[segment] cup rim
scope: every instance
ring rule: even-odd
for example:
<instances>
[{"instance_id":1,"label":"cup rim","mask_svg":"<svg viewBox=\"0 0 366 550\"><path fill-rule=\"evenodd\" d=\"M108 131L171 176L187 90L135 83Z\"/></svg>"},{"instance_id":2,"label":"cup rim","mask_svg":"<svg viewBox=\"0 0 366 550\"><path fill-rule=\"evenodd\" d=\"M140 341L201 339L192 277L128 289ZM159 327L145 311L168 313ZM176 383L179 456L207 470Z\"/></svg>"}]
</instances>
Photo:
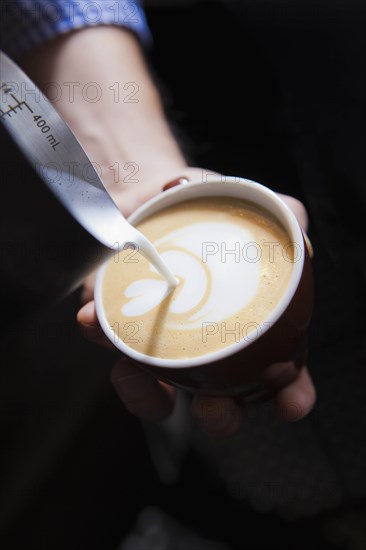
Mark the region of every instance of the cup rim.
<instances>
[{"instance_id":1,"label":"cup rim","mask_svg":"<svg viewBox=\"0 0 366 550\"><path fill-rule=\"evenodd\" d=\"M176 369L185 368L193 368L221 360L236 354L253 344L275 324L286 310L295 294L303 272L305 257L305 244L303 234L295 215L276 193L264 185L250 179L232 176L217 176L216 180L210 176L210 181L195 180L173 187L157 195L140 206L127 220L133 225L151 214L150 210L160 202L164 202L172 195L184 193L184 189L203 186L213 186L228 183L235 185L242 186L261 193L275 203L287 221L291 231L286 227L286 231L290 233L290 241L301 246L301 259L293 263L293 270L286 290L275 307L261 324L266 323L265 327L261 327L261 333L253 338L247 339L248 337L223 348L200 356L181 359L169 359L146 355L130 347L117 337L106 318L102 301L102 292L104 275L109 259L97 271L94 294L95 306L98 319L103 331L116 348L129 357L140 363L157 367L167 367ZM215 196L231 196L219 193ZM196 199L204 196L197 194ZM182 202L189 199L183 197ZM176 204L178 200L170 204Z\"/></svg>"}]
</instances>

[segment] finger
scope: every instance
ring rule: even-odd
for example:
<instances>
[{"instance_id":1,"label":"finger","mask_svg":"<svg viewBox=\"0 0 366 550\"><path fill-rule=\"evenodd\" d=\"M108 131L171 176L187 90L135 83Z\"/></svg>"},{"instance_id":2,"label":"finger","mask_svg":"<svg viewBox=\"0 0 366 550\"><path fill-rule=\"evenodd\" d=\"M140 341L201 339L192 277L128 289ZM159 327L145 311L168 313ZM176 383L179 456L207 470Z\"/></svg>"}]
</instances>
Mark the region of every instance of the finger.
<instances>
[{"instance_id":1,"label":"finger","mask_svg":"<svg viewBox=\"0 0 366 550\"><path fill-rule=\"evenodd\" d=\"M300 225L304 231L307 231L308 225L308 216L305 207L302 202L295 198L290 196L278 193L277 195L281 198L284 203L292 210L296 217Z\"/></svg>"},{"instance_id":2,"label":"finger","mask_svg":"<svg viewBox=\"0 0 366 550\"><path fill-rule=\"evenodd\" d=\"M104 333L101 327L97 318L94 301L90 301L82 307L79 311L77 315L77 320L80 329L82 333L87 340L97 344L111 349L115 347L113 345Z\"/></svg>"},{"instance_id":3,"label":"finger","mask_svg":"<svg viewBox=\"0 0 366 550\"><path fill-rule=\"evenodd\" d=\"M83 286L81 296L81 300L82 304L86 304L94 299L94 290L95 284L96 274L92 274L85 280Z\"/></svg>"},{"instance_id":4,"label":"finger","mask_svg":"<svg viewBox=\"0 0 366 550\"><path fill-rule=\"evenodd\" d=\"M307 368L303 367L300 371L297 379L293 382L285 387L276 394L274 401L276 409L280 417L285 420L291 422L299 420L306 416L314 406L316 399L316 391Z\"/></svg>"},{"instance_id":5,"label":"finger","mask_svg":"<svg viewBox=\"0 0 366 550\"><path fill-rule=\"evenodd\" d=\"M128 359L124 358L117 363L113 368L111 374L111 381L119 397L125 406L131 413L140 418L151 421L161 421L170 415L174 407L175 395L175 389L165 384L161 383L148 374L134 366Z\"/></svg>"},{"instance_id":6,"label":"finger","mask_svg":"<svg viewBox=\"0 0 366 550\"><path fill-rule=\"evenodd\" d=\"M234 400L228 397L221 397L194 395L191 405L191 414L202 430L212 437L227 437L237 432L241 425L243 416L243 408L236 404Z\"/></svg>"},{"instance_id":7,"label":"finger","mask_svg":"<svg viewBox=\"0 0 366 550\"><path fill-rule=\"evenodd\" d=\"M307 212L303 204L298 200L293 197L287 195L277 194L289 207L294 213L300 225L303 230L303 234L305 242L310 258L313 258L314 253L312 245L310 240L306 232L308 228L308 217Z\"/></svg>"}]
</instances>

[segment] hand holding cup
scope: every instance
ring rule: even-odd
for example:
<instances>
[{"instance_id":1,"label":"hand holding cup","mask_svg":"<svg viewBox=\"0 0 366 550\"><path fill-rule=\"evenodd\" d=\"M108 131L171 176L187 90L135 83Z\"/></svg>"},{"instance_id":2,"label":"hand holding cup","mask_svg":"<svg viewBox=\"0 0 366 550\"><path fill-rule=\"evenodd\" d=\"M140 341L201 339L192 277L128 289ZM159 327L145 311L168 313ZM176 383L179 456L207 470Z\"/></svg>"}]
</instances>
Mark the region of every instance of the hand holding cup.
<instances>
[{"instance_id":1,"label":"hand holding cup","mask_svg":"<svg viewBox=\"0 0 366 550\"><path fill-rule=\"evenodd\" d=\"M313 405L315 398L314 389L307 371L303 366L306 356L306 334L311 314L312 293L311 268L307 247L299 224L285 202L294 209L304 230L306 229L306 213L301 203L289 197L282 201L270 190L254 182L237 178L216 177L207 182L192 182L187 185L173 188L143 205L129 220L134 224L143 223L146 219L179 207L186 201L214 203L226 207L228 200L237 203L244 201L259 209L259 214L275 219L285 232L285 239L296 245L297 261L288 266L280 262L274 268L285 265L287 272L282 273L285 283L273 289L273 308L267 305L260 331L234 342L221 342L218 338L219 349L212 349L212 343L202 348L196 356L182 357L180 352L172 356L163 358L161 351L154 354L145 349L135 350L111 331L111 318L107 319L105 308L101 300L105 268L99 274L95 293L99 320L104 331L112 342L130 359L122 359L112 371L112 380L121 398L129 410L143 418L160 419L170 413L174 397L173 385L191 390L196 394L192 401L192 413L209 433L220 435L231 433L240 425L243 411L242 396L266 394L272 393L280 415L290 420L296 420L304 416ZM97 325L94 306L91 302L79 314L80 324ZM268 273L268 267L262 261L251 273ZM252 293L250 304L265 300L265 295ZM243 302L241 287L237 285L237 303ZM262 234L258 234L259 241L263 243ZM256 231L255 226L250 226L252 233Z\"/></svg>"}]
</instances>

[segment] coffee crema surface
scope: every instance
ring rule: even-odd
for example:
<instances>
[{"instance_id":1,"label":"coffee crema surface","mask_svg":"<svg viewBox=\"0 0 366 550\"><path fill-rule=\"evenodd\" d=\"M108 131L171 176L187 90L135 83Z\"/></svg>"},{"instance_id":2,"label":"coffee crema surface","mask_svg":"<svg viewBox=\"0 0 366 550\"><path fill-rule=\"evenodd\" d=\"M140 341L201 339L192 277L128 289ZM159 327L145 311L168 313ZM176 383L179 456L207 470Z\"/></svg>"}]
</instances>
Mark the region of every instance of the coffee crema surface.
<instances>
[{"instance_id":1,"label":"coffee crema surface","mask_svg":"<svg viewBox=\"0 0 366 550\"><path fill-rule=\"evenodd\" d=\"M254 335L264 327L264 323L285 292L293 270L294 248L286 231L270 213L240 199L223 197L210 197L185 201L162 210L139 223L135 226L149 238L179 281L179 285L170 293L167 283L149 262L135 250L125 249L108 262L104 272L102 298L106 318L115 335L131 348L146 355L166 359L180 359L197 357L220 350L244 339L254 339Z\"/></svg>"}]
</instances>

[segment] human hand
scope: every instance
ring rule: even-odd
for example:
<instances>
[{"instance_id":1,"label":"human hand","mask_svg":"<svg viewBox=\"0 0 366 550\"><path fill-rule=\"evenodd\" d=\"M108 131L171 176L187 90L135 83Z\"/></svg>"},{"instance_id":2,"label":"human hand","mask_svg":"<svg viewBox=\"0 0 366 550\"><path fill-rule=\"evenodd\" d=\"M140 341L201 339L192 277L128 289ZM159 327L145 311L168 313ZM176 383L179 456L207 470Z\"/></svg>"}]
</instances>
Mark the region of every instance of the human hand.
<instances>
[{"instance_id":1,"label":"human hand","mask_svg":"<svg viewBox=\"0 0 366 550\"><path fill-rule=\"evenodd\" d=\"M185 176L197 179L201 177L201 170L186 167L186 163L178 145L173 137L165 117L160 95L152 80L137 40L130 32L108 26L96 26L66 34L34 51L25 64L26 71L46 94L50 94L56 83L63 92L54 105L73 131L86 151L90 160L97 164L103 181L117 204L126 217L141 204L161 191L161 183ZM111 379L122 400L130 411L140 417L152 420L160 420L170 414L174 404L175 389L152 378L134 367L128 359L121 359L113 369ZM296 382L280 391L274 399L280 411L286 410L286 403L295 403L301 412L299 417L305 416L315 400L315 392L307 371L302 369ZM99 326L93 300L94 278L90 277L84 286L83 299L85 306L78 312L78 321L87 338L102 345L112 347ZM244 412L243 407L228 398L215 398L216 410L230 410L226 405L232 405L233 417L226 416L227 426L220 426L220 419L210 414L211 427L205 422L204 429L213 435L228 435L238 429ZM199 423L203 423L203 412L213 399L196 395L192 401L192 413ZM113 91L115 84L123 85L131 82L138 91L133 102L129 102L123 93L118 99ZM301 203L290 197L282 197L293 210L304 228L307 224L306 213ZM102 94L97 102L87 100L83 91L91 83L95 83ZM72 100L64 85L75 83L74 96ZM133 183L125 169L132 166L136 172Z\"/></svg>"},{"instance_id":2,"label":"human hand","mask_svg":"<svg viewBox=\"0 0 366 550\"><path fill-rule=\"evenodd\" d=\"M121 400L129 411L140 418L152 421L159 421L169 417L174 407L176 389L161 381L157 380L134 365L129 359L124 357L119 360L112 370L111 375L111 380ZM245 404L238 399L194 394L191 403L191 414L201 428L211 436L220 437L228 436L236 432L245 418ZM299 375L294 381L278 391L273 398L276 411L281 418L287 421L294 421L303 418L311 409L315 402L315 388L305 365L299 371ZM87 286L84 291L83 298L86 304L78 313L78 321L82 331L87 339L104 346L112 348L114 347L104 334L98 323L93 299L93 280L89 280ZM306 231L308 223L306 211L301 202L294 198L286 195L279 195L295 214L302 228ZM190 169L192 173L180 175L194 178L199 169Z\"/></svg>"}]
</instances>

